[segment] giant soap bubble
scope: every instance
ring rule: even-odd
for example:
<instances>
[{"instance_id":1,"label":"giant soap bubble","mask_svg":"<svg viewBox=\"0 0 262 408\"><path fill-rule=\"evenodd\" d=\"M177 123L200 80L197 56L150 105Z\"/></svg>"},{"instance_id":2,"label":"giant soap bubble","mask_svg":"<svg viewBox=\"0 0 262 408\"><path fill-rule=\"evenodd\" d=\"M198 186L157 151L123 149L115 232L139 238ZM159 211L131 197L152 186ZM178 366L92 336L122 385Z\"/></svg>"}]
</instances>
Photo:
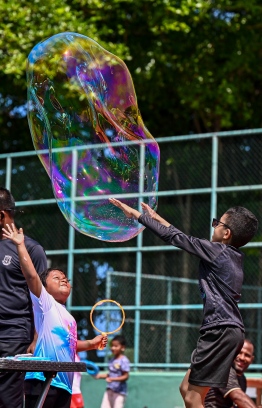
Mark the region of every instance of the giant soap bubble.
<instances>
[{"instance_id":1,"label":"giant soap bubble","mask_svg":"<svg viewBox=\"0 0 262 408\"><path fill-rule=\"evenodd\" d=\"M158 145L143 123L137 104L136 96L131 76L123 61L103 48L90 38L76 33L65 32L56 35L36 45L29 54L27 70L28 98L28 120L35 149L52 182L53 191L59 207L67 221L77 230L86 235L105 241L125 241L137 235L144 228L135 220L126 218L120 210L109 202L108 198L113 196L121 199L133 208L138 208L139 201L138 194L143 193L142 199L156 210L160 155Z\"/></svg>"}]
</instances>

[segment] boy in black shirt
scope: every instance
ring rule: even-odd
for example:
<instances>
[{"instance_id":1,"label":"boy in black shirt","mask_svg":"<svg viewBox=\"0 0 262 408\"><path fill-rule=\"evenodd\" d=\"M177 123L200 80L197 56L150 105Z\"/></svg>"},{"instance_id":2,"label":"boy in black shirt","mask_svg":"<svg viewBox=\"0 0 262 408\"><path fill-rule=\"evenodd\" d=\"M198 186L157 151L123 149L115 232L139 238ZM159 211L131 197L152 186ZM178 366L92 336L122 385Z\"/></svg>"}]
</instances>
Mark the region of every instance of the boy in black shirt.
<instances>
[{"instance_id":1,"label":"boy in black shirt","mask_svg":"<svg viewBox=\"0 0 262 408\"><path fill-rule=\"evenodd\" d=\"M200 258L199 269L199 286L204 305L203 317L198 344L191 357L191 368L187 373L183 381L183 387L186 391L184 397L186 408L203 408L205 397L210 387L225 387L228 379L230 368L234 359L241 349L244 342L244 326L237 304L240 300L243 277L243 255L238 248L243 246L251 240L257 230L258 222L255 216L248 210L242 207L234 207L230 209L218 220L213 220L214 231L211 242L207 240L186 235L161 217L147 205L142 202L142 208L147 213L143 214L116 199L112 198L110 202L121 209L127 217L136 219L148 228L163 240Z\"/></svg>"}]
</instances>

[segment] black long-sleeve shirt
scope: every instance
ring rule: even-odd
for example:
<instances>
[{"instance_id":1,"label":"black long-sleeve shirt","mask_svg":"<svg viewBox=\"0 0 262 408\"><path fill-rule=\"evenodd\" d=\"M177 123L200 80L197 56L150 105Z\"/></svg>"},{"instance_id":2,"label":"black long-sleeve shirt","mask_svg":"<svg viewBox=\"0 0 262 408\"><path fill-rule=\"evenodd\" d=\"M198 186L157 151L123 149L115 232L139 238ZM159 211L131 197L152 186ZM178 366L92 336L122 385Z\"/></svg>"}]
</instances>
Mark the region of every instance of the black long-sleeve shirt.
<instances>
[{"instance_id":1,"label":"black long-sleeve shirt","mask_svg":"<svg viewBox=\"0 0 262 408\"><path fill-rule=\"evenodd\" d=\"M211 242L205 239L201 239L186 235L178 229L171 225L167 227L148 216L143 214L139 217L138 221L148 228L164 241L184 250L191 254L200 258L199 269L199 287L203 302L204 307L203 312L204 315L200 331L226 325L241 328L244 332L244 327L241 315L237 304L240 299L243 280L243 260L244 254L235 247L217 242Z\"/></svg>"}]
</instances>

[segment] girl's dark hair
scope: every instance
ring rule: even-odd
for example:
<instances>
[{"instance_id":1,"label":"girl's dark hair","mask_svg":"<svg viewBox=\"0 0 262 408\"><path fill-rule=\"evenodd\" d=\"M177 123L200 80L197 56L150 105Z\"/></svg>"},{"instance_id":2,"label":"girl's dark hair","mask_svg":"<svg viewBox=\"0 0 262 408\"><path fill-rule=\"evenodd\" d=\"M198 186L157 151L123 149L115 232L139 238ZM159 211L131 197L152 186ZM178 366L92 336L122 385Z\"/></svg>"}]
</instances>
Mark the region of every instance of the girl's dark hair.
<instances>
[{"instance_id":1,"label":"girl's dark hair","mask_svg":"<svg viewBox=\"0 0 262 408\"><path fill-rule=\"evenodd\" d=\"M245 245L252 239L256 232L258 228L258 221L254 214L246 208L238 206L236 206L229 209L225 212L226 218L226 223L230 228L232 235L231 245L237 248L241 247Z\"/></svg>"},{"instance_id":2,"label":"girl's dark hair","mask_svg":"<svg viewBox=\"0 0 262 408\"><path fill-rule=\"evenodd\" d=\"M126 345L126 340L124 336L121 335L117 335L113 337L112 341L118 341L121 345L125 347Z\"/></svg>"},{"instance_id":3,"label":"girl's dark hair","mask_svg":"<svg viewBox=\"0 0 262 408\"><path fill-rule=\"evenodd\" d=\"M49 268L43 271L39 274L39 277L44 287L46 288L46 280L48 276L52 271L57 270L61 272L66 276L65 272L59 268L55 267L51 268Z\"/></svg>"}]
</instances>

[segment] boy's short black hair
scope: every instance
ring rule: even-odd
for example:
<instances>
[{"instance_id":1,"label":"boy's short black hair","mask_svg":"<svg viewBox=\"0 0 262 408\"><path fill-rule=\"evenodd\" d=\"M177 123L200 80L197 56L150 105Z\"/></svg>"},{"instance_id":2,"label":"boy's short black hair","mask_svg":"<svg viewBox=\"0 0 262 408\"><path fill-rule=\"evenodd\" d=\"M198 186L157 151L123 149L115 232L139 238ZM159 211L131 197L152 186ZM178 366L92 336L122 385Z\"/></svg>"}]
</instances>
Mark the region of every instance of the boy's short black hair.
<instances>
[{"instance_id":1,"label":"boy's short black hair","mask_svg":"<svg viewBox=\"0 0 262 408\"><path fill-rule=\"evenodd\" d=\"M65 272L59 268L53 267L54 268L50 268L46 269L39 274L39 277L44 287L46 288L46 280L48 276L52 271L57 270L61 272L66 276Z\"/></svg>"},{"instance_id":2,"label":"boy's short black hair","mask_svg":"<svg viewBox=\"0 0 262 408\"><path fill-rule=\"evenodd\" d=\"M122 335L117 335L113 337L112 341L118 341L121 345L125 347L126 345L126 340L124 336Z\"/></svg>"},{"instance_id":3,"label":"boy's short black hair","mask_svg":"<svg viewBox=\"0 0 262 408\"><path fill-rule=\"evenodd\" d=\"M225 212L226 218L226 223L230 228L232 235L231 245L237 248L241 247L245 245L252 239L256 232L258 227L258 221L254 214L246 208L238 206L236 206L229 209Z\"/></svg>"}]
</instances>

